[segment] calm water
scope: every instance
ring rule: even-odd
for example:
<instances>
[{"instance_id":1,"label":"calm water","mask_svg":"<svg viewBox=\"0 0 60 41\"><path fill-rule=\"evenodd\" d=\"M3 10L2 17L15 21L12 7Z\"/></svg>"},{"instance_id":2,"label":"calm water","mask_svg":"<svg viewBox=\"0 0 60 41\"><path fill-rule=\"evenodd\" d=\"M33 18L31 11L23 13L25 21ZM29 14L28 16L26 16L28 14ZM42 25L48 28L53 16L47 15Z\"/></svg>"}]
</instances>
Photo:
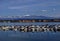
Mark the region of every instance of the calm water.
<instances>
[{"instance_id":1,"label":"calm water","mask_svg":"<svg viewBox=\"0 0 60 41\"><path fill-rule=\"evenodd\" d=\"M0 25L41 25L50 24L48 25L60 24L60 22L41 22L37 23L39 22L31 23L32 22L28 23L0 23Z\"/></svg>"},{"instance_id":2,"label":"calm water","mask_svg":"<svg viewBox=\"0 0 60 41\"><path fill-rule=\"evenodd\" d=\"M13 31L0 31L0 41L60 41L60 32L23 32L15 31L17 32ZM48 23L0 23L0 25L25 25L23 24L27 25L31 25L30 24L35 25L46 24L50 24L48 25L52 24L50 25L55 24L60 24L58 21L57 23L55 22L52 23L52 22Z\"/></svg>"}]
</instances>

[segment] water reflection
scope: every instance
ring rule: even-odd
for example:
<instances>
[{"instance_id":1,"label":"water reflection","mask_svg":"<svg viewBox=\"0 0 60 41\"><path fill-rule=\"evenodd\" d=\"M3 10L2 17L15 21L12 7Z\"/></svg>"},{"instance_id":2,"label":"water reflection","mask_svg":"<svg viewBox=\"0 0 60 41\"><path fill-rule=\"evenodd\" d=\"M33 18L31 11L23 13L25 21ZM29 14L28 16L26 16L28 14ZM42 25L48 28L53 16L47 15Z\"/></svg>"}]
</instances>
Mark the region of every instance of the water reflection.
<instances>
[{"instance_id":1,"label":"water reflection","mask_svg":"<svg viewBox=\"0 0 60 41\"><path fill-rule=\"evenodd\" d=\"M1 41L3 41L1 40L6 41L56 41L60 40L60 32L33 32L35 33L29 32L22 32L16 31L18 32L11 31L7 31L3 32L5 31L0 31L0 37ZM3 40L3 39L4 39L5 40Z\"/></svg>"}]
</instances>

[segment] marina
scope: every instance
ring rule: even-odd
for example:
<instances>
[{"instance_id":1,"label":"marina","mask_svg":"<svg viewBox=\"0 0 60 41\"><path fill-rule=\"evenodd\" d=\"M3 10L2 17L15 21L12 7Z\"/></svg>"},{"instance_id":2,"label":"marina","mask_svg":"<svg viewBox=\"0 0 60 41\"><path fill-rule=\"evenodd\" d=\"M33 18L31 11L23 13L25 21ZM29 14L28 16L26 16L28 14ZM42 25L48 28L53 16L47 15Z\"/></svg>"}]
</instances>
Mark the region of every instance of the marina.
<instances>
[{"instance_id":1,"label":"marina","mask_svg":"<svg viewBox=\"0 0 60 41\"><path fill-rule=\"evenodd\" d=\"M0 0L0 41L60 41L60 0Z\"/></svg>"},{"instance_id":2,"label":"marina","mask_svg":"<svg viewBox=\"0 0 60 41\"><path fill-rule=\"evenodd\" d=\"M16 31L25 32L45 32L50 31L55 32L59 31L60 33L60 24L56 25L50 25L47 24L43 25L21 25L9 26L4 25L6 26L0 26L0 31L10 31L8 30L12 31Z\"/></svg>"},{"instance_id":3,"label":"marina","mask_svg":"<svg viewBox=\"0 0 60 41\"><path fill-rule=\"evenodd\" d=\"M13 31L26 32L45 32L50 31L55 32L60 31L60 22L59 24L60 20L59 18L48 17L42 16L16 16L18 17L14 16L13 17L11 16L7 17L9 16L5 17L0 17L0 31Z\"/></svg>"}]
</instances>

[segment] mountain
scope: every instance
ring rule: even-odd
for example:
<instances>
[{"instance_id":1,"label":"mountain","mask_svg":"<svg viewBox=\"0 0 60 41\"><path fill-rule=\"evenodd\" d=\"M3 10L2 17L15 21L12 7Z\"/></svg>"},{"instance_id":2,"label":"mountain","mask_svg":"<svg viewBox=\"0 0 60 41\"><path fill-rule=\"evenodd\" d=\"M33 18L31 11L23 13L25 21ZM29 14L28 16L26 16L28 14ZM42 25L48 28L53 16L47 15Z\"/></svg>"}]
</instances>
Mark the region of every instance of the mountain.
<instances>
[{"instance_id":1,"label":"mountain","mask_svg":"<svg viewBox=\"0 0 60 41\"><path fill-rule=\"evenodd\" d=\"M55 19L53 17L41 16L24 16L21 18L26 19Z\"/></svg>"},{"instance_id":2,"label":"mountain","mask_svg":"<svg viewBox=\"0 0 60 41\"><path fill-rule=\"evenodd\" d=\"M30 16L25 16L17 17L13 16L15 17L1 17L0 20L18 20L29 19L56 19L52 17L42 16L34 16L36 15L32 16L34 15L28 15Z\"/></svg>"}]
</instances>

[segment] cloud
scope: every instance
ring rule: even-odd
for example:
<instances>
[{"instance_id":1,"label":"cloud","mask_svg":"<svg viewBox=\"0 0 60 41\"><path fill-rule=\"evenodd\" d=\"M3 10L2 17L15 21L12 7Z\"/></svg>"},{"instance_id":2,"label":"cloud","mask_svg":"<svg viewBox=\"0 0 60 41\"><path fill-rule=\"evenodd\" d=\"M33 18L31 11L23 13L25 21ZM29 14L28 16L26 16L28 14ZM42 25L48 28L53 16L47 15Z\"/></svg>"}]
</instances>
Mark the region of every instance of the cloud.
<instances>
[{"instance_id":1,"label":"cloud","mask_svg":"<svg viewBox=\"0 0 60 41\"><path fill-rule=\"evenodd\" d=\"M33 5L29 5L17 6L13 6L7 8L9 9L20 9L29 7L40 6L44 6L44 4L31 4Z\"/></svg>"},{"instance_id":2,"label":"cloud","mask_svg":"<svg viewBox=\"0 0 60 41\"><path fill-rule=\"evenodd\" d=\"M46 12L48 10L42 10L40 11Z\"/></svg>"},{"instance_id":3,"label":"cloud","mask_svg":"<svg viewBox=\"0 0 60 41\"><path fill-rule=\"evenodd\" d=\"M57 8L53 8L53 11L57 10L55 9Z\"/></svg>"},{"instance_id":4,"label":"cloud","mask_svg":"<svg viewBox=\"0 0 60 41\"><path fill-rule=\"evenodd\" d=\"M15 4L17 5L13 4L12 6L8 6L8 9L19 9L32 7L38 6L37 7L39 6L40 7L49 7L47 6L51 7L49 6L55 6L60 5L60 2L54 2L56 1L52 2L46 2L42 3L44 2L38 3L36 3L32 2L34 3L29 2L28 4L28 0L26 0L26 3L22 2L22 4L18 3L20 2L17 3L21 5L19 5ZM13 0L12 3L14 2ZM31 0L31 1L32 1L33 0ZM23 6L23 4L24 4L24 5Z\"/></svg>"}]
</instances>

